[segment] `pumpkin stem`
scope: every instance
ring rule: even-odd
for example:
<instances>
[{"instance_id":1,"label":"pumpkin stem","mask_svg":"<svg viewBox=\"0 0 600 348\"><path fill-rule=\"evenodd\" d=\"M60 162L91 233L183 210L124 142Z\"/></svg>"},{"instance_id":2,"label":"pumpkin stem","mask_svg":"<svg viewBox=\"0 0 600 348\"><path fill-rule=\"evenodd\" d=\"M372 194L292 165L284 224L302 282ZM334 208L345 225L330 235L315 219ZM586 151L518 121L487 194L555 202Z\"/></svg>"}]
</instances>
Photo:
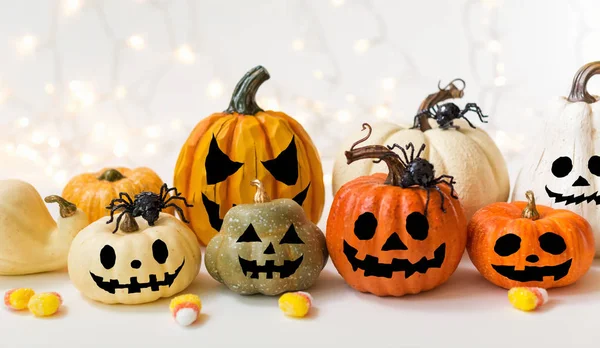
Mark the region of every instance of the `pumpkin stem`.
<instances>
[{"instance_id":1,"label":"pumpkin stem","mask_svg":"<svg viewBox=\"0 0 600 348\"><path fill-rule=\"evenodd\" d=\"M524 218L530 219L535 221L536 220L540 218L540 215L538 211L536 206L534 193L530 190L526 191L525 195L527 200L527 205L524 209L521 215Z\"/></svg>"},{"instance_id":2,"label":"pumpkin stem","mask_svg":"<svg viewBox=\"0 0 600 348\"><path fill-rule=\"evenodd\" d=\"M263 66L256 66L256 67L247 72L238 83L234 89L228 109L223 112L230 114L235 113L246 115L254 115L263 110L257 105L255 97L259 87L271 77L268 72Z\"/></svg>"},{"instance_id":3,"label":"pumpkin stem","mask_svg":"<svg viewBox=\"0 0 600 348\"><path fill-rule=\"evenodd\" d=\"M399 155L386 146L380 145L369 145L357 148L355 148L358 144L362 143L370 137L372 132L372 128L369 124L365 123L361 126L363 131L368 129L368 134L364 137L353 144L349 151L345 151L345 155L347 159L347 165L358 160L370 158L375 159L375 164L383 161L387 164L389 172L385 182L388 185L401 186L402 176L406 170L406 166L400 158Z\"/></svg>"},{"instance_id":4,"label":"pumpkin stem","mask_svg":"<svg viewBox=\"0 0 600 348\"><path fill-rule=\"evenodd\" d=\"M125 178L125 177L122 173L115 169L111 168L106 170L97 178L99 180L111 182L115 182Z\"/></svg>"},{"instance_id":5,"label":"pumpkin stem","mask_svg":"<svg viewBox=\"0 0 600 348\"><path fill-rule=\"evenodd\" d=\"M45 199L44 199L46 203L58 203L59 205L59 213L62 218L65 218L73 216L77 210L77 209L76 205L72 203L57 195L52 195L45 197Z\"/></svg>"},{"instance_id":6,"label":"pumpkin stem","mask_svg":"<svg viewBox=\"0 0 600 348\"><path fill-rule=\"evenodd\" d=\"M261 181L257 179L256 179L251 182L251 185L256 187L258 189L257 190L254 197L254 203L266 203L271 201L271 200L264 187Z\"/></svg>"},{"instance_id":7,"label":"pumpkin stem","mask_svg":"<svg viewBox=\"0 0 600 348\"><path fill-rule=\"evenodd\" d=\"M432 129L429 123L427 114L422 112L429 110L433 106L445 100L449 99L462 98L464 94L464 88L466 87L466 83L462 79L458 78L451 81L448 85L443 88L440 86L440 82L438 82L438 91L434 93L427 96L423 101L419 107L418 112L419 117L418 124L419 129L423 132ZM463 87L460 89L453 83L459 81L463 83Z\"/></svg>"},{"instance_id":8,"label":"pumpkin stem","mask_svg":"<svg viewBox=\"0 0 600 348\"><path fill-rule=\"evenodd\" d=\"M569 95L567 99L570 102L576 102L595 103L598 99L587 92L587 84L590 78L595 75L600 73L600 61L595 61L597 62L592 62L585 65L578 70L573 80L571 90Z\"/></svg>"},{"instance_id":9,"label":"pumpkin stem","mask_svg":"<svg viewBox=\"0 0 600 348\"><path fill-rule=\"evenodd\" d=\"M136 221L135 218L133 218L129 212L125 212L123 220L120 225L120 230L127 233L135 232L139 230L139 226Z\"/></svg>"}]
</instances>

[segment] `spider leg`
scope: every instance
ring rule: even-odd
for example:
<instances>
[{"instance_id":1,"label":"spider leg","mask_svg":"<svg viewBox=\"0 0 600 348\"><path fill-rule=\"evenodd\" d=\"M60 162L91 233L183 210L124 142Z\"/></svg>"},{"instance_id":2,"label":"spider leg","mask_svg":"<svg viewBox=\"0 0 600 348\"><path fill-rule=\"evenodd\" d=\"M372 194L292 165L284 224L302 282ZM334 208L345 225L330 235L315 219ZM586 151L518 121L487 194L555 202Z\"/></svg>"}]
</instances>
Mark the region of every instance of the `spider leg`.
<instances>
[{"instance_id":1,"label":"spider leg","mask_svg":"<svg viewBox=\"0 0 600 348\"><path fill-rule=\"evenodd\" d=\"M180 207L173 203L171 203L167 205L166 204L165 208L170 207L174 207L172 208L176 209L180 216L183 222L188 223L190 222L186 219L182 209Z\"/></svg>"},{"instance_id":2,"label":"spider leg","mask_svg":"<svg viewBox=\"0 0 600 348\"><path fill-rule=\"evenodd\" d=\"M165 192L164 197L161 197L161 200L165 201L169 197L169 193L173 191L175 192L174 195L175 196L179 196L182 194L180 193L179 193L175 187L171 187L173 188L167 188ZM166 184L165 185L166 187Z\"/></svg>"},{"instance_id":3,"label":"spider leg","mask_svg":"<svg viewBox=\"0 0 600 348\"><path fill-rule=\"evenodd\" d=\"M458 197L455 190L453 185L456 183L453 176L447 175L441 175L441 176L437 178L433 181L435 185L436 184L445 184L451 188L451 197L457 199L458 199ZM449 182L445 180L445 179L449 179Z\"/></svg>"},{"instance_id":4,"label":"spider leg","mask_svg":"<svg viewBox=\"0 0 600 348\"><path fill-rule=\"evenodd\" d=\"M454 125L452 121L450 121L440 126L441 129L446 130L451 128L458 129L456 130L460 129L460 127L456 125ZM468 119L465 118L466 121L470 123L468 120ZM474 128L476 128L472 126L473 125L470 125Z\"/></svg>"},{"instance_id":5,"label":"spider leg","mask_svg":"<svg viewBox=\"0 0 600 348\"><path fill-rule=\"evenodd\" d=\"M119 198L116 198L112 199L108 206L105 208L109 209L114 206L115 206L115 203L119 203L128 204L125 200Z\"/></svg>"},{"instance_id":6,"label":"spider leg","mask_svg":"<svg viewBox=\"0 0 600 348\"><path fill-rule=\"evenodd\" d=\"M487 121L483 119L488 117L489 116L483 114L480 107L475 103L467 103L464 110L460 112L463 117L465 113L469 111L476 112L479 118L482 123L487 123Z\"/></svg>"},{"instance_id":7,"label":"spider leg","mask_svg":"<svg viewBox=\"0 0 600 348\"><path fill-rule=\"evenodd\" d=\"M395 142L392 146L388 145L387 146L389 150L398 149L400 149L403 153L406 163L400 158L399 158L402 163L406 166L411 161L409 161L405 151L401 146L396 143ZM378 159L378 160L379 161L374 163L378 163L383 159Z\"/></svg>"},{"instance_id":8,"label":"spider leg","mask_svg":"<svg viewBox=\"0 0 600 348\"><path fill-rule=\"evenodd\" d=\"M434 114L429 110L424 110L415 115L412 129L420 127L420 116L422 115L426 115L430 118L434 118Z\"/></svg>"},{"instance_id":9,"label":"spider leg","mask_svg":"<svg viewBox=\"0 0 600 348\"><path fill-rule=\"evenodd\" d=\"M421 154L421 153L425 150L426 146L424 142L417 153L416 158L419 158Z\"/></svg>"},{"instance_id":10,"label":"spider leg","mask_svg":"<svg viewBox=\"0 0 600 348\"><path fill-rule=\"evenodd\" d=\"M165 208L169 202L170 203L173 199L174 200L182 200L186 207L193 207L193 205L188 203L186 198L185 197L177 196L173 196L168 199L168 200L164 202ZM171 203L171 204L175 204L173 203Z\"/></svg>"},{"instance_id":11,"label":"spider leg","mask_svg":"<svg viewBox=\"0 0 600 348\"><path fill-rule=\"evenodd\" d=\"M471 128L476 129L476 127L464 116L459 117L463 119L464 119L469 125ZM484 123L486 123L485 121Z\"/></svg>"},{"instance_id":12,"label":"spider leg","mask_svg":"<svg viewBox=\"0 0 600 348\"><path fill-rule=\"evenodd\" d=\"M134 202L133 200L128 193L124 192L120 192L122 193L119 193L119 198L126 202L123 197L127 198L127 199L129 202L129 204L133 204Z\"/></svg>"},{"instance_id":13,"label":"spider leg","mask_svg":"<svg viewBox=\"0 0 600 348\"><path fill-rule=\"evenodd\" d=\"M108 206L107 209L110 209L110 218L107 222L107 224L112 222L114 218L114 216L113 216L115 212L122 208L126 210L129 206L130 205L126 203L122 203L115 206Z\"/></svg>"},{"instance_id":14,"label":"spider leg","mask_svg":"<svg viewBox=\"0 0 600 348\"><path fill-rule=\"evenodd\" d=\"M116 233L118 231L120 224L120 222L123 216L125 215L126 211L124 211L120 213L120 214L117 218L116 222L116 226L114 230L113 229L113 233Z\"/></svg>"},{"instance_id":15,"label":"spider leg","mask_svg":"<svg viewBox=\"0 0 600 348\"><path fill-rule=\"evenodd\" d=\"M441 208L442 212L446 213L446 209L444 207L444 197L442 192L440 188L434 185L432 188L436 190L439 194L441 199Z\"/></svg>"},{"instance_id":16,"label":"spider leg","mask_svg":"<svg viewBox=\"0 0 600 348\"><path fill-rule=\"evenodd\" d=\"M420 188L426 190L427 194L426 202L424 211L424 215L427 216L429 202L430 200L430 189L428 188Z\"/></svg>"},{"instance_id":17,"label":"spider leg","mask_svg":"<svg viewBox=\"0 0 600 348\"><path fill-rule=\"evenodd\" d=\"M413 143L410 143L406 145L406 150L411 150L410 160L409 162L413 160L414 160L415 157L414 156L415 148Z\"/></svg>"}]
</instances>

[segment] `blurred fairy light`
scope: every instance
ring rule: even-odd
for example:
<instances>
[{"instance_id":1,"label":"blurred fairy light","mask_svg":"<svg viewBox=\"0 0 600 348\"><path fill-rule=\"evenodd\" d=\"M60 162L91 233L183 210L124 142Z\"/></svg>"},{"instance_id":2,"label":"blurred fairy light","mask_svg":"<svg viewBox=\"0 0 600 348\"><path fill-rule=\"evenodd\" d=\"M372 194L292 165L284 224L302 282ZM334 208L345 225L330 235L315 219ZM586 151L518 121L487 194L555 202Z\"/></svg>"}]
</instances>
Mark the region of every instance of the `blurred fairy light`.
<instances>
[{"instance_id":1,"label":"blurred fairy light","mask_svg":"<svg viewBox=\"0 0 600 348\"><path fill-rule=\"evenodd\" d=\"M345 100L349 103L355 103L356 101L356 96L352 94L348 94L345 96Z\"/></svg>"},{"instance_id":2,"label":"blurred fairy light","mask_svg":"<svg viewBox=\"0 0 600 348\"><path fill-rule=\"evenodd\" d=\"M497 76L494 80L494 84L499 87L502 86L504 86L506 83L506 77L504 76Z\"/></svg>"},{"instance_id":3,"label":"blurred fairy light","mask_svg":"<svg viewBox=\"0 0 600 348\"><path fill-rule=\"evenodd\" d=\"M54 137L49 137L47 141L47 144L52 148L58 148L60 145L60 140L58 138Z\"/></svg>"},{"instance_id":4,"label":"blurred fairy light","mask_svg":"<svg viewBox=\"0 0 600 348\"><path fill-rule=\"evenodd\" d=\"M383 89L386 90L392 90L396 87L397 83L396 79L392 77L388 77L383 79L381 84Z\"/></svg>"},{"instance_id":5,"label":"blurred fairy light","mask_svg":"<svg viewBox=\"0 0 600 348\"><path fill-rule=\"evenodd\" d=\"M69 16L77 12L82 6L82 1L78 0L63 0L63 7L65 15Z\"/></svg>"},{"instance_id":6,"label":"blurred fairy light","mask_svg":"<svg viewBox=\"0 0 600 348\"><path fill-rule=\"evenodd\" d=\"M21 117L16 120L16 126L20 128L24 128L28 126L30 123L30 122L29 118L25 117Z\"/></svg>"},{"instance_id":7,"label":"blurred fairy light","mask_svg":"<svg viewBox=\"0 0 600 348\"><path fill-rule=\"evenodd\" d=\"M113 148L113 152L115 156L119 158L123 157L128 153L129 149L129 145L123 140L117 140L114 145Z\"/></svg>"},{"instance_id":8,"label":"blurred fairy light","mask_svg":"<svg viewBox=\"0 0 600 348\"><path fill-rule=\"evenodd\" d=\"M79 157L81 164L86 167L93 165L96 161L96 158L92 155L88 153L81 153Z\"/></svg>"},{"instance_id":9,"label":"blurred fairy light","mask_svg":"<svg viewBox=\"0 0 600 348\"><path fill-rule=\"evenodd\" d=\"M123 86L117 86L117 87L115 90L115 97L118 99L123 99L126 97L127 93L127 89Z\"/></svg>"},{"instance_id":10,"label":"blurred fairy light","mask_svg":"<svg viewBox=\"0 0 600 348\"><path fill-rule=\"evenodd\" d=\"M46 135L40 130L35 130L32 134L31 138L31 142L34 144L38 145L43 143L46 139Z\"/></svg>"},{"instance_id":11,"label":"blurred fairy light","mask_svg":"<svg viewBox=\"0 0 600 348\"><path fill-rule=\"evenodd\" d=\"M185 64L192 64L195 60L195 54L190 46L186 44L184 44L179 47L176 52L176 55L179 60L180 61Z\"/></svg>"},{"instance_id":12,"label":"blurred fairy light","mask_svg":"<svg viewBox=\"0 0 600 348\"><path fill-rule=\"evenodd\" d=\"M502 46L500 42L497 40L490 40L488 43L487 47L489 51L493 53L497 53L501 51L502 50Z\"/></svg>"},{"instance_id":13,"label":"blurred fairy light","mask_svg":"<svg viewBox=\"0 0 600 348\"><path fill-rule=\"evenodd\" d=\"M49 95L50 95L54 94L55 90L55 88L53 84L49 83L47 83L44 88L45 92Z\"/></svg>"},{"instance_id":14,"label":"blurred fairy light","mask_svg":"<svg viewBox=\"0 0 600 348\"><path fill-rule=\"evenodd\" d=\"M59 185L62 186L66 184L67 180L67 174L66 170L60 170L56 172L55 172L53 176L54 181Z\"/></svg>"},{"instance_id":15,"label":"blurred fairy light","mask_svg":"<svg viewBox=\"0 0 600 348\"><path fill-rule=\"evenodd\" d=\"M69 83L69 88L72 95L82 106L90 106L95 103L96 98L95 94L90 85L81 81L74 80Z\"/></svg>"},{"instance_id":16,"label":"blurred fairy light","mask_svg":"<svg viewBox=\"0 0 600 348\"><path fill-rule=\"evenodd\" d=\"M338 121L342 123L346 123L350 121L352 118L352 116L348 110L342 109L344 110L340 110L336 113L336 117Z\"/></svg>"},{"instance_id":17,"label":"blurred fairy light","mask_svg":"<svg viewBox=\"0 0 600 348\"><path fill-rule=\"evenodd\" d=\"M144 150L147 154L151 154L151 155L156 153L157 151L157 147L155 143L149 143L145 145Z\"/></svg>"},{"instance_id":18,"label":"blurred fairy light","mask_svg":"<svg viewBox=\"0 0 600 348\"><path fill-rule=\"evenodd\" d=\"M345 0L331 0L331 2L334 7L338 7L342 6L345 2Z\"/></svg>"},{"instance_id":19,"label":"blurred fairy light","mask_svg":"<svg viewBox=\"0 0 600 348\"><path fill-rule=\"evenodd\" d=\"M17 52L21 55L28 55L32 54L35 50L38 44L38 40L35 36L31 35L26 35L17 41Z\"/></svg>"},{"instance_id":20,"label":"blurred fairy light","mask_svg":"<svg viewBox=\"0 0 600 348\"><path fill-rule=\"evenodd\" d=\"M145 128L145 133L148 138L152 138L155 139L160 137L162 132L161 129L161 127L157 125L153 125Z\"/></svg>"},{"instance_id":21,"label":"blurred fairy light","mask_svg":"<svg viewBox=\"0 0 600 348\"><path fill-rule=\"evenodd\" d=\"M384 105L380 105L375 108L375 114L377 118L382 119L387 119L389 116L391 111L390 110L388 106Z\"/></svg>"},{"instance_id":22,"label":"blurred fairy light","mask_svg":"<svg viewBox=\"0 0 600 348\"><path fill-rule=\"evenodd\" d=\"M324 78L324 74L323 71L319 70L314 70L313 73L314 78L318 80L322 80Z\"/></svg>"},{"instance_id":23,"label":"blurred fairy light","mask_svg":"<svg viewBox=\"0 0 600 348\"><path fill-rule=\"evenodd\" d=\"M276 111L280 109L279 103L277 99L273 97L263 97L259 99L258 104L262 106L263 109L268 110L274 110Z\"/></svg>"},{"instance_id":24,"label":"blurred fairy light","mask_svg":"<svg viewBox=\"0 0 600 348\"><path fill-rule=\"evenodd\" d=\"M127 40L127 45L131 48L138 51L144 49L145 45L145 40L139 35L131 35Z\"/></svg>"},{"instance_id":25,"label":"blurred fairy light","mask_svg":"<svg viewBox=\"0 0 600 348\"><path fill-rule=\"evenodd\" d=\"M207 95L212 98L217 98L222 96L224 88L223 84L220 80L216 79L215 79L211 81L210 81L207 88Z\"/></svg>"},{"instance_id":26,"label":"blurred fairy light","mask_svg":"<svg viewBox=\"0 0 600 348\"><path fill-rule=\"evenodd\" d=\"M170 125L171 129L177 131L175 130L180 130L182 127L182 121L179 119L172 119L170 123Z\"/></svg>"},{"instance_id":27,"label":"blurred fairy light","mask_svg":"<svg viewBox=\"0 0 600 348\"><path fill-rule=\"evenodd\" d=\"M360 39L356 41L355 42L353 47L355 52L359 54L365 53L370 47L370 41L366 39Z\"/></svg>"},{"instance_id":28,"label":"blurred fairy light","mask_svg":"<svg viewBox=\"0 0 600 348\"><path fill-rule=\"evenodd\" d=\"M296 39L292 41L292 49L295 51L303 51L305 47L305 43L304 40L300 39Z\"/></svg>"}]
</instances>

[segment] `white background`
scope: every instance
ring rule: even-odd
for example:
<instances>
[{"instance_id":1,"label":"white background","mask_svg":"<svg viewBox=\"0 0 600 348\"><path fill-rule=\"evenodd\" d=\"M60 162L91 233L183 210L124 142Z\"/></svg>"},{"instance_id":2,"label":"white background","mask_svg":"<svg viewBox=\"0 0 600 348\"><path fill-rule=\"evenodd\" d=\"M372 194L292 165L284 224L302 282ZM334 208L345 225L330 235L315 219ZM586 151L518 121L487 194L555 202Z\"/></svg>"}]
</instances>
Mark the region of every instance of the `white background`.
<instances>
[{"instance_id":1,"label":"white background","mask_svg":"<svg viewBox=\"0 0 600 348\"><path fill-rule=\"evenodd\" d=\"M226 108L232 87L247 70L260 63L270 71L271 79L261 88L257 101L266 109L281 110L299 119L307 128L322 155L328 193L325 214L319 226L324 226L329 205L332 158L338 141L349 130L356 130L362 122L383 119L408 123L422 98L449 80L461 76L468 84L460 104L476 101L490 117L490 123L484 126L505 154L512 178L544 117L547 100L568 94L572 77L581 64L600 58L600 1L515 0L343 1L183 1L116 1L0 1L0 179L15 177L32 182L43 195L60 192L68 178L79 172L120 165L152 167L169 183L179 149L193 126L203 117ZM204 269L189 291L197 292L205 303L203 321L190 329L181 329L170 320L167 301L136 307L110 307L87 302L70 286L66 272L24 277L0 277L0 288L30 286L38 290L61 291L67 303L61 315L48 321L0 310L1 347L51 343L56 346L139 346L194 345L212 347L236 343L246 346L301 346L305 344L354 347L534 345L594 346L599 338L596 313L600 307L600 267L598 263L576 286L550 291L551 303L538 313L524 314L509 307L505 291L483 281L466 259L447 284L429 293L396 299L381 299L349 290L330 263L312 291L318 309L304 321L285 319L276 307L276 298L236 296L214 282ZM598 81L591 81L590 92L600 91Z\"/></svg>"}]
</instances>

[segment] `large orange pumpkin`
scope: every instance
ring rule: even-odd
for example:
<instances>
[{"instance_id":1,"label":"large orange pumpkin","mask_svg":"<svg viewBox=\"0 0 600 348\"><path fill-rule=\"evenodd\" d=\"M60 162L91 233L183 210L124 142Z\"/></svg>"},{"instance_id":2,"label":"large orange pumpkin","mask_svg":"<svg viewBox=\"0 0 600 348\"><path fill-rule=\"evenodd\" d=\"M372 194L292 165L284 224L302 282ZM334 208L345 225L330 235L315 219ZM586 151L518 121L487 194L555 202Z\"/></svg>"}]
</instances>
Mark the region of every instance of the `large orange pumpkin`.
<instances>
[{"instance_id":1,"label":"large orange pumpkin","mask_svg":"<svg viewBox=\"0 0 600 348\"><path fill-rule=\"evenodd\" d=\"M535 197L531 190L525 193L528 202L494 203L477 211L470 222L468 228L469 235L467 248L470 259L481 274L492 283L507 289L518 286L529 286L547 288L566 286L575 282L591 267L595 251L594 237L589 223L582 217L568 210L557 209L535 204Z\"/></svg>"},{"instance_id":2,"label":"large orange pumpkin","mask_svg":"<svg viewBox=\"0 0 600 348\"><path fill-rule=\"evenodd\" d=\"M137 194L144 191L159 192L163 182L159 176L151 169L144 167L132 169L121 167L115 168L104 168L98 172L86 173L80 174L74 177L68 182L63 190L62 196L67 200L74 203L79 208L86 213L90 222L94 222L100 218L109 215L110 211L106 209L113 198L118 198L120 192L127 192L132 198ZM170 208L164 211L173 214L173 209Z\"/></svg>"},{"instance_id":3,"label":"large orange pumpkin","mask_svg":"<svg viewBox=\"0 0 600 348\"><path fill-rule=\"evenodd\" d=\"M258 87L270 77L265 67L258 66L248 72L236 86L228 109L211 115L199 122L183 146L175 168L174 185L187 197L192 199L194 208L183 207L185 215L190 221L190 225L205 246L221 228L225 214L235 205L253 203L254 192L249 184L254 179L259 179L274 198L292 198L302 206L310 220L317 223L320 218L324 203L324 185L322 168L318 152L307 133L297 121L282 112L264 111L256 104L255 97Z\"/></svg>"},{"instance_id":4,"label":"large orange pumpkin","mask_svg":"<svg viewBox=\"0 0 600 348\"><path fill-rule=\"evenodd\" d=\"M360 159L373 159L386 162L390 174L378 173L357 178L343 185L335 196L327 223L326 241L331 258L337 270L349 285L362 292L369 292L379 296L399 296L417 293L434 288L446 281L456 269L464 252L466 241L466 221L463 209L453 191L453 178L444 176L435 179L433 166L424 159L405 156L405 162L392 149L398 145L390 147L373 145L354 148L359 142L367 140L368 136L353 145L350 151L346 151L348 164ZM443 185L444 177L451 180Z\"/></svg>"}]
</instances>

